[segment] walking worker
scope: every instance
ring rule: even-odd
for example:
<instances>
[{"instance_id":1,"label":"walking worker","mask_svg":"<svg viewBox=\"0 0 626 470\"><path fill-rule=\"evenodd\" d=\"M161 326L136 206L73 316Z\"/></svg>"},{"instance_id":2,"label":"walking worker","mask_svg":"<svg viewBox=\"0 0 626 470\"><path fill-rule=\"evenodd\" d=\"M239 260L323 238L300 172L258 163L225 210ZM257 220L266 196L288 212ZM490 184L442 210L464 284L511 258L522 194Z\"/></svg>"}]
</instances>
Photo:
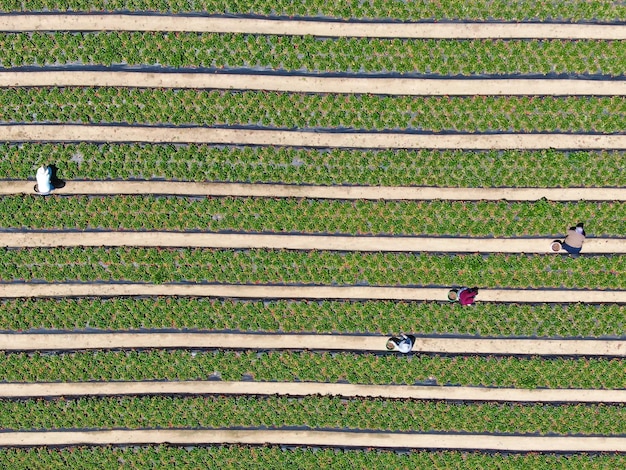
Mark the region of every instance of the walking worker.
<instances>
[{"instance_id":1,"label":"walking worker","mask_svg":"<svg viewBox=\"0 0 626 470\"><path fill-rule=\"evenodd\" d=\"M478 287L467 288L469 287L465 287L458 289L451 289L448 294L448 301L453 302L459 301L460 305L470 305L474 304L478 291Z\"/></svg>"},{"instance_id":2,"label":"walking worker","mask_svg":"<svg viewBox=\"0 0 626 470\"><path fill-rule=\"evenodd\" d=\"M409 353L412 349L415 341L413 336L409 336L405 334L401 334L400 337L393 337L388 340L387 345L387 349L392 350L396 350L404 354Z\"/></svg>"},{"instance_id":3,"label":"walking worker","mask_svg":"<svg viewBox=\"0 0 626 470\"><path fill-rule=\"evenodd\" d=\"M52 171L51 167L42 165L37 171L36 176L37 183L34 187L34 191L42 195L46 195L50 193L53 189L52 178Z\"/></svg>"},{"instance_id":4,"label":"walking worker","mask_svg":"<svg viewBox=\"0 0 626 470\"><path fill-rule=\"evenodd\" d=\"M574 227L570 227L567 231L566 237L563 241L559 240L555 240L552 244L552 250L556 252L563 249L570 254L580 254L586 236L583 223L579 223Z\"/></svg>"}]
</instances>

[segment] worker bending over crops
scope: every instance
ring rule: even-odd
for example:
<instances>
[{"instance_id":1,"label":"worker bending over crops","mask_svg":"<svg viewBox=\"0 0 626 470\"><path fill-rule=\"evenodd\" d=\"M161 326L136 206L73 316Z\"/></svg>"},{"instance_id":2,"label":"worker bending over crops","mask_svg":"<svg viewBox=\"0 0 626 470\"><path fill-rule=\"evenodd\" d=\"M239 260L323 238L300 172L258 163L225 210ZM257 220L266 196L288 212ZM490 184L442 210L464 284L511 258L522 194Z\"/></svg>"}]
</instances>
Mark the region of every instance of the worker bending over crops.
<instances>
[{"instance_id":1,"label":"worker bending over crops","mask_svg":"<svg viewBox=\"0 0 626 470\"><path fill-rule=\"evenodd\" d=\"M409 353L412 349L414 345L415 340L414 336L410 336L402 333L399 337L393 337L388 340L387 345L388 350L396 350L400 352L405 354Z\"/></svg>"},{"instance_id":2,"label":"worker bending over crops","mask_svg":"<svg viewBox=\"0 0 626 470\"><path fill-rule=\"evenodd\" d=\"M450 290L448 294L448 300L452 302L458 301L461 305L469 305L474 304L478 291L478 287L467 288L469 287L462 287L464 288Z\"/></svg>"},{"instance_id":3,"label":"worker bending over crops","mask_svg":"<svg viewBox=\"0 0 626 470\"><path fill-rule=\"evenodd\" d=\"M34 191L42 195L46 195L50 193L53 188L52 179L52 170L50 166L46 166L42 165L37 171L36 176L37 183L34 187Z\"/></svg>"},{"instance_id":4,"label":"worker bending over crops","mask_svg":"<svg viewBox=\"0 0 626 470\"><path fill-rule=\"evenodd\" d=\"M574 227L570 227L567 231L566 236L564 240L555 240L552 244L552 250L556 252L563 249L570 254L579 254L586 236L583 223L579 223Z\"/></svg>"}]
</instances>

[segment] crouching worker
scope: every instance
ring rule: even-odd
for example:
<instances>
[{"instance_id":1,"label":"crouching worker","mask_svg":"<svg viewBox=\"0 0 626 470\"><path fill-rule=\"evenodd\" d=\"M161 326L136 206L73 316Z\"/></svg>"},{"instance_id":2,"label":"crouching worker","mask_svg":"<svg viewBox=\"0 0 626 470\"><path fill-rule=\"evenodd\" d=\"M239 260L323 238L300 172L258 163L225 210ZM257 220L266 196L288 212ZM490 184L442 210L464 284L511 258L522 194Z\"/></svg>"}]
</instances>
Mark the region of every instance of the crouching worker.
<instances>
[{"instance_id":1,"label":"crouching worker","mask_svg":"<svg viewBox=\"0 0 626 470\"><path fill-rule=\"evenodd\" d=\"M567 231L566 236L564 240L555 240L552 244L552 250L556 252L563 249L570 254L578 254L581 252L582 246L586 236L583 223L579 223L574 227L570 227Z\"/></svg>"},{"instance_id":2,"label":"crouching worker","mask_svg":"<svg viewBox=\"0 0 626 470\"><path fill-rule=\"evenodd\" d=\"M388 350L395 350L405 354L409 353L412 349L414 345L415 341L415 337L404 334L402 334L398 337L393 337L388 340L386 345Z\"/></svg>"},{"instance_id":3,"label":"crouching worker","mask_svg":"<svg viewBox=\"0 0 626 470\"><path fill-rule=\"evenodd\" d=\"M42 195L46 195L50 193L53 189L52 178L52 171L51 167L42 165L37 171L36 176L37 183L34 187L34 191Z\"/></svg>"},{"instance_id":4,"label":"crouching worker","mask_svg":"<svg viewBox=\"0 0 626 470\"><path fill-rule=\"evenodd\" d=\"M448 299L450 302L454 302L458 301L462 305L470 305L474 304L476 295L478 294L478 288L474 287L470 288L465 287L458 289L451 289L448 294Z\"/></svg>"}]
</instances>

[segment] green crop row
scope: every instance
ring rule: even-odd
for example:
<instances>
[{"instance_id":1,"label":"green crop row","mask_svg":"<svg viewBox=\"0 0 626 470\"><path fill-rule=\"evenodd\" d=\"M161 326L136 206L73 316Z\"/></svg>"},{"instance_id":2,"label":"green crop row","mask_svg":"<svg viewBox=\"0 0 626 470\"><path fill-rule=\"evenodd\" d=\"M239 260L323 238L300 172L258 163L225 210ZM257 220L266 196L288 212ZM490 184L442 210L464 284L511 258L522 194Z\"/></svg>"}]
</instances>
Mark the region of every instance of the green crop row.
<instances>
[{"instance_id":1,"label":"green crop row","mask_svg":"<svg viewBox=\"0 0 626 470\"><path fill-rule=\"evenodd\" d=\"M620 405L564 405L558 406L480 403L451 403L416 400L396 400L309 396L297 399L273 396L267 397L238 396L182 397L143 396L139 397L101 397L97 398L5 400L0 401L0 425L4 431L10 430L101 429L122 428L131 429L154 428L170 429L227 428L236 427L273 429L297 426L312 429L332 429L371 430L391 432L449 432L560 435L595 434L623 434L626 430L626 408Z\"/></svg>"},{"instance_id":2,"label":"green crop row","mask_svg":"<svg viewBox=\"0 0 626 470\"><path fill-rule=\"evenodd\" d=\"M624 152L591 151L559 152L553 150L525 151L382 150L378 151L301 149L273 147L215 147L207 145L150 145L128 144L53 144L26 143L22 144L0 144L0 174L13 179L32 179L39 165L52 162L59 167L59 177L66 179L105 180L110 179L158 179L187 181L276 182L304 184L350 184L399 186L406 185L477 187L511 186L516 187L599 187L624 186L623 163L626 159Z\"/></svg>"},{"instance_id":3,"label":"green crop row","mask_svg":"<svg viewBox=\"0 0 626 470\"><path fill-rule=\"evenodd\" d=\"M558 306L543 304L536 305L479 303L473 309L463 308L458 304L423 303L380 301L351 302L331 301L238 301L197 298L151 298L145 299L119 298L115 299L30 299L4 300L0 305L0 324L4 330L23 331L38 329L76 330L91 329L111 330L166 329L227 330L262 332L302 332L331 333L335 332L395 334L402 332L490 336L589 337L624 337L626 306L573 304Z\"/></svg>"},{"instance_id":4,"label":"green crop row","mask_svg":"<svg viewBox=\"0 0 626 470\"><path fill-rule=\"evenodd\" d=\"M491 470L510 470L522 468L590 470L604 468L623 468L626 464L626 457L619 454L575 454L569 455L474 453L454 451L414 451L403 453L381 450L354 450L286 448L266 446L258 447L236 446L190 447L163 446L38 448L0 448L0 465L13 470L31 470L36 468L166 468L175 462L176 468L182 470L204 468L218 462L221 469L236 469L263 470L269 468L296 468L304 470L317 470L321 468L347 469L354 468L403 468L438 469L469 468Z\"/></svg>"},{"instance_id":5,"label":"green crop row","mask_svg":"<svg viewBox=\"0 0 626 470\"><path fill-rule=\"evenodd\" d=\"M623 76L626 72L623 63L614 57L626 56L626 45L625 41L563 40L436 40L357 38L320 39L309 36L266 36L235 34L218 34L135 32L77 33L57 32L53 33L16 33L0 34L0 64L4 67L74 65L118 65L223 69L234 68L257 68L319 73L334 72L377 73L383 72L442 75L575 74L599 74L611 76Z\"/></svg>"},{"instance_id":6,"label":"green crop row","mask_svg":"<svg viewBox=\"0 0 626 470\"><path fill-rule=\"evenodd\" d=\"M514 2L495 2L488 0L451 0L443 2L363 1L328 2L321 0L307 0L295 2L288 0L274 0L270 2L219 0L28 0L1 0L0 7L2 11L120 11L125 12L129 10L135 12L150 11L167 13L242 14L270 16L327 17L349 19L373 19L380 18L410 21L429 19L434 20L450 19L481 20L535 21L544 20L578 21L585 20L622 21L626 16L626 8L622 3L597 0L522 0Z\"/></svg>"},{"instance_id":7,"label":"green crop row","mask_svg":"<svg viewBox=\"0 0 626 470\"><path fill-rule=\"evenodd\" d=\"M310 251L260 250L165 249L157 248L92 248L75 247L46 249L42 248L4 250L0 264L0 279L7 281L123 281L159 283L185 281L241 284L254 283L348 285L421 285L471 285L495 287L625 289L625 278L619 274L626 271L626 256L589 257L505 255L445 255L402 253L324 252Z\"/></svg>"},{"instance_id":8,"label":"green crop row","mask_svg":"<svg viewBox=\"0 0 626 470\"><path fill-rule=\"evenodd\" d=\"M148 350L144 351L100 351L59 354L33 353L1 353L0 358L4 382L59 382L169 380L206 380L218 378L225 381L251 380L281 382L306 381L328 383L348 382L355 384L405 384L446 385L525 388L624 389L624 365L622 359L562 358L549 359L535 358L462 356L446 357L419 355L332 353L273 351L268 353L256 351L228 351Z\"/></svg>"},{"instance_id":9,"label":"green crop row","mask_svg":"<svg viewBox=\"0 0 626 470\"><path fill-rule=\"evenodd\" d=\"M559 203L546 201L513 203L504 202L396 201L353 201L252 198L215 198L207 199L141 196L46 198L19 195L0 197L0 226L4 228L37 229L102 229L187 231L192 230L211 231L339 233L350 234L495 236L556 236L568 227L554 227L555 221L592 221L594 236L619 236L626 233L626 203Z\"/></svg>"},{"instance_id":10,"label":"green crop row","mask_svg":"<svg viewBox=\"0 0 626 470\"><path fill-rule=\"evenodd\" d=\"M55 122L155 124L218 126L255 126L285 128L343 128L369 130L399 130L484 132L489 131L524 132L558 131L563 132L622 132L626 127L626 97L495 97L491 96L455 97L398 97L363 95L275 93L250 91L246 92L181 90L100 88L18 88L0 90L0 102L4 108L3 120L9 122Z\"/></svg>"},{"instance_id":11,"label":"green crop row","mask_svg":"<svg viewBox=\"0 0 626 470\"><path fill-rule=\"evenodd\" d=\"M159 445L161 446L37 448L0 448L0 466L14 470L30 470L38 468L97 468L101 469L126 468L167 468L175 464L176 468L182 470L196 470L200 468L211 468L212 464L218 463L221 469L235 469L264 470L270 468L297 468L303 470L368 468L471 469L496 470L517 470L521 468L573 470L623 469L626 465L626 457L621 454L573 454L569 455L541 454L510 454L446 451L415 451L399 453L385 450L353 450L294 448L287 448L275 446L194 446L182 447Z\"/></svg>"}]
</instances>

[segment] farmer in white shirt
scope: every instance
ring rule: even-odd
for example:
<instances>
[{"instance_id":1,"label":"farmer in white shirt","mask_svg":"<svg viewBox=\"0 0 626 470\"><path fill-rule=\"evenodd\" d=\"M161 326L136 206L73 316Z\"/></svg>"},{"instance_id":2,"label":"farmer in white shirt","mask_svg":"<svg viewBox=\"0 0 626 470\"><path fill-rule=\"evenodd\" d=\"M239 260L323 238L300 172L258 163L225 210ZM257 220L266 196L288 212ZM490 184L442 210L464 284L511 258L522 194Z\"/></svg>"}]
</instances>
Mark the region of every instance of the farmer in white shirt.
<instances>
[{"instance_id":1,"label":"farmer in white shirt","mask_svg":"<svg viewBox=\"0 0 626 470\"><path fill-rule=\"evenodd\" d=\"M37 170L36 177L37 183L34 188L35 192L36 192L42 195L46 195L50 193L53 188L52 179L52 169L48 166L42 166Z\"/></svg>"},{"instance_id":2,"label":"farmer in white shirt","mask_svg":"<svg viewBox=\"0 0 626 470\"><path fill-rule=\"evenodd\" d=\"M388 340L387 345L387 349L392 350L396 350L404 354L408 353L412 350L414 343L414 337L403 334L398 337L393 337Z\"/></svg>"}]
</instances>

